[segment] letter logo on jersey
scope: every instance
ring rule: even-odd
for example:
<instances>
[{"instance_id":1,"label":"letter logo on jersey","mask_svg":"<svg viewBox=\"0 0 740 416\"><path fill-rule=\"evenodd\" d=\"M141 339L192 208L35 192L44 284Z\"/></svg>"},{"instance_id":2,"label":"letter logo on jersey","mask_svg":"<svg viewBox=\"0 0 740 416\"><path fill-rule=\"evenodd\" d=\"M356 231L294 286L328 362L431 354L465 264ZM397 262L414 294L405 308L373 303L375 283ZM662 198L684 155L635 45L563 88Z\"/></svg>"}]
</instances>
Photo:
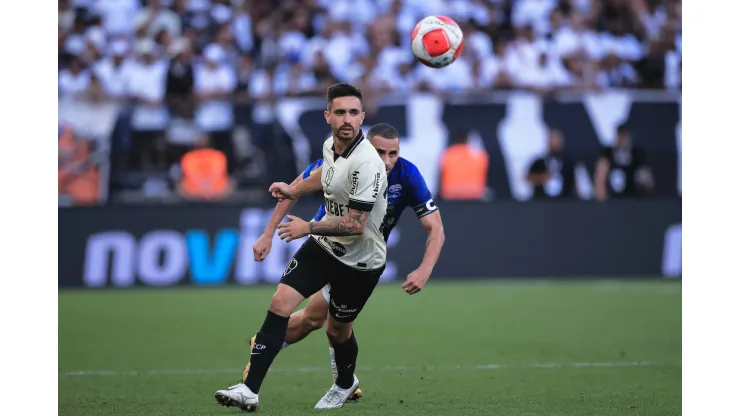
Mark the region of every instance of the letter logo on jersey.
<instances>
[{"instance_id":1,"label":"letter logo on jersey","mask_svg":"<svg viewBox=\"0 0 740 416\"><path fill-rule=\"evenodd\" d=\"M381 175L380 173L376 173L375 176L373 192L373 198L377 198L378 193L380 186Z\"/></svg>"},{"instance_id":2,"label":"letter logo on jersey","mask_svg":"<svg viewBox=\"0 0 740 416\"><path fill-rule=\"evenodd\" d=\"M351 184L351 188L349 193L350 195L354 195L357 190L358 186L359 175L359 171L354 171L352 174Z\"/></svg>"},{"instance_id":3,"label":"letter logo on jersey","mask_svg":"<svg viewBox=\"0 0 740 416\"><path fill-rule=\"evenodd\" d=\"M336 242L330 242L332 252L338 257L343 257L346 253L346 248L342 245Z\"/></svg>"}]
</instances>

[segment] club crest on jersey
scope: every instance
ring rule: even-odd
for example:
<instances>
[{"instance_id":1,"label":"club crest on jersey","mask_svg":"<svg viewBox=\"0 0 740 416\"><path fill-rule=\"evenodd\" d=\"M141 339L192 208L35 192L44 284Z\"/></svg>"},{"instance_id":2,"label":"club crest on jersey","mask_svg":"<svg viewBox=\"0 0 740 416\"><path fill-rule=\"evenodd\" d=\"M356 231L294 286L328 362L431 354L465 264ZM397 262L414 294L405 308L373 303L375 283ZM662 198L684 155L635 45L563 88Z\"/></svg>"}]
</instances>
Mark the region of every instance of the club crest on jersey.
<instances>
[{"instance_id":1,"label":"club crest on jersey","mask_svg":"<svg viewBox=\"0 0 740 416\"><path fill-rule=\"evenodd\" d=\"M329 167L326 174L324 181L324 187L328 188L330 186L334 173L334 169L333 167ZM327 195L331 195L333 193L328 189L324 190Z\"/></svg>"},{"instance_id":2,"label":"club crest on jersey","mask_svg":"<svg viewBox=\"0 0 740 416\"><path fill-rule=\"evenodd\" d=\"M328 186L330 185L334 174L334 169L333 167L329 167L329 168L327 171L325 178L325 185Z\"/></svg>"},{"instance_id":3,"label":"club crest on jersey","mask_svg":"<svg viewBox=\"0 0 740 416\"><path fill-rule=\"evenodd\" d=\"M388 191L390 198L394 199L399 197L403 189L403 188L401 184L395 184L389 186Z\"/></svg>"}]
</instances>

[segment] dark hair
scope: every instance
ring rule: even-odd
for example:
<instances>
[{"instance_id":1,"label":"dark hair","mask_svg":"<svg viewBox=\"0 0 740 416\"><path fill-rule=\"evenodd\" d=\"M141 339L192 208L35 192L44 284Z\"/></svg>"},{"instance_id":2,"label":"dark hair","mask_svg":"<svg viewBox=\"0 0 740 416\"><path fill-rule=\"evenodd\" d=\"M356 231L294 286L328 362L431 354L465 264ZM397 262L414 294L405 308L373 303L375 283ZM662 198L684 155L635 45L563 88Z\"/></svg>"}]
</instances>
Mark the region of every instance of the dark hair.
<instances>
[{"instance_id":1,"label":"dark hair","mask_svg":"<svg viewBox=\"0 0 740 416\"><path fill-rule=\"evenodd\" d=\"M399 133L395 128L388 124L383 123L379 123L372 126L369 130L367 134L368 139L372 139L373 137L378 136L388 139L399 139Z\"/></svg>"},{"instance_id":2,"label":"dark hair","mask_svg":"<svg viewBox=\"0 0 740 416\"><path fill-rule=\"evenodd\" d=\"M629 125L626 123L620 123L617 128L617 132L618 134L629 133Z\"/></svg>"},{"instance_id":3,"label":"dark hair","mask_svg":"<svg viewBox=\"0 0 740 416\"><path fill-rule=\"evenodd\" d=\"M347 83L340 83L332 85L328 88L327 93L327 101L330 106L332 102L335 98L351 96L357 97L362 103L362 95L361 91L357 88Z\"/></svg>"}]
</instances>

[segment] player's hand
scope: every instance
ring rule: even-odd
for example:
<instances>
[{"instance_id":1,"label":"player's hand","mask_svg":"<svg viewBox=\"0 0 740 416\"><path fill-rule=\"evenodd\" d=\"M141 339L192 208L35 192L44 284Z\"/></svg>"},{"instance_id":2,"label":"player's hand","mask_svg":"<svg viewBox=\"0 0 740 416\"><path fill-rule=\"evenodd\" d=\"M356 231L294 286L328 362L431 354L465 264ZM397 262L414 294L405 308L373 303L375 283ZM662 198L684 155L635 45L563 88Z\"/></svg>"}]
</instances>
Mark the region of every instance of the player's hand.
<instances>
[{"instance_id":1,"label":"player's hand","mask_svg":"<svg viewBox=\"0 0 740 416\"><path fill-rule=\"evenodd\" d=\"M267 257L271 250L272 242L272 237L262 234L253 246L254 260L258 262L261 262Z\"/></svg>"},{"instance_id":2,"label":"player's hand","mask_svg":"<svg viewBox=\"0 0 740 416\"><path fill-rule=\"evenodd\" d=\"M296 199L297 196L295 191L295 187L289 184L282 182L277 182L270 185L269 192L271 193L272 197L282 201L286 199Z\"/></svg>"},{"instance_id":3,"label":"player's hand","mask_svg":"<svg viewBox=\"0 0 740 416\"><path fill-rule=\"evenodd\" d=\"M309 223L297 217L290 215L288 215L289 222L280 223L278 226L278 234L281 240L288 242L301 238L309 234Z\"/></svg>"},{"instance_id":4,"label":"player's hand","mask_svg":"<svg viewBox=\"0 0 740 416\"><path fill-rule=\"evenodd\" d=\"M425 285L430 276L431 272L419 268L415 270L409 274L406 281L402 285L402 289L407 293L411 295L415 294L421 291Z\"/></svg>"}]
</instances>

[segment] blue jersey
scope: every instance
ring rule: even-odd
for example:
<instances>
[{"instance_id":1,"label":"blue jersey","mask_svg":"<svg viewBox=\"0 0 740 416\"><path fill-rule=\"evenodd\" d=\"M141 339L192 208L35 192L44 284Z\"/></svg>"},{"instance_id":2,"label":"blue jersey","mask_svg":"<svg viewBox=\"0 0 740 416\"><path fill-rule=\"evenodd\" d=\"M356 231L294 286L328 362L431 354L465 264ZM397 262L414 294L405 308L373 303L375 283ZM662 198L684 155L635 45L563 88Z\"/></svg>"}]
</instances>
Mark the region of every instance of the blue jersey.
<instances>
[{"instance_id":1,"label":"blue jersey","mask_svg":"<svg viewBox=\"0 0 740 416\"><path fill-rule=\"evenodd\" d=\"M381 227L386 243L392 229L400 219L401 215L406 207L411 207L419 219L438 209L422 175L414 164L403 158L399 157L394 167L388 176L388 204L386 214ZM323 159L319 159L308 166L303 173L303 179L307 178L323 165ZM312 220L319 221L325 214L325 205L322 204Z\"/></svg>"}]
</instances>

